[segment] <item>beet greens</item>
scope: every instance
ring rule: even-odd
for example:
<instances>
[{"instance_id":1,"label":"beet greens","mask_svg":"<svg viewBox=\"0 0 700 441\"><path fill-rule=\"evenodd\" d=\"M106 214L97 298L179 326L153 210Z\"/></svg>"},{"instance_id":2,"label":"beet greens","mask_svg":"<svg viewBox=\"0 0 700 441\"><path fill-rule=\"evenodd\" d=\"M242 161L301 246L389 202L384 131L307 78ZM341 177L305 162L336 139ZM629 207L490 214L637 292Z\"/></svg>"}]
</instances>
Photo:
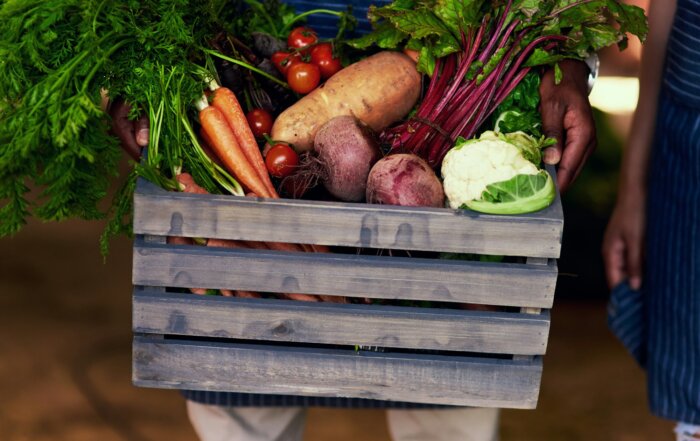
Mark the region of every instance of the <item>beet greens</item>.
<instances>
[{"instance_id":1,"label":"beet greens","mask_svg":"<svg viewBox=\"0 0 700 441\"><path fill-rule=\"evenodd\" d=\"M379 138L394 151L413 152L437 168L458 137L471 138L496 109L535 66L555 65L558 79L562 75L555 63L566 58L582 59L601 48L617 43L622 49L626 44L628 31L643 40L647 31L646 19L641 9L611 0L510 0L506 1L464 0L396 0L390 5L369 10L375 31L350 43L355 47L366 48L374 44L383 48L405 48L419 51L418 69L430 76L430 81L422 100L415 112L403 123L384 131Z\"/></svg>"}]
</instances>

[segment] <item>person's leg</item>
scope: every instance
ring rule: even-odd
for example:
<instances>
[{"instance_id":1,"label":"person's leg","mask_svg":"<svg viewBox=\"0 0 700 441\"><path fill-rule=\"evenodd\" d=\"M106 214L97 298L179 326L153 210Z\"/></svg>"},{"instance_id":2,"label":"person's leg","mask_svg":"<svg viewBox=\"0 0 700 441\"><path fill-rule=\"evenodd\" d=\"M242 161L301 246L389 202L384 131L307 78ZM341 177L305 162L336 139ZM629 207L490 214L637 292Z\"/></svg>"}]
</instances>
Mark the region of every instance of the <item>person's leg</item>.
<instances>
[{"instance_id":1,"label":"person's leg","mask_svg":"<svg viewBox=\"0 0 700 441\"><path fill-rule=\"evenodd\" d=\"M498 441L498 430L499 410L490 408L459 408L455 409L413 410L390 410L386 413L390 433L393 441Z\"/></svg>"},{"instance_id":2,"label":"person's leg","mask_svg":"<svg viewBox=\"0 0 700 441\"><path fill-rule=\"evenodd\" d=\"M700 440L700 425L694 425L680 422L676 425L675 432L677 437L677 441L696 441Z\"/></svg>"},{"instance_id":3,"label":"person's leg","mask_svg":"<svg viewBox=\"0 0 700 441\"><path fill-rule=\"evenodd\" d=\"M201 441L301 441L305 423L306 409L296 407L282 408L256 407L227 407L201 404L188 400L187 405L188 416L195 430Z\"/></svg>"}]
</instances>

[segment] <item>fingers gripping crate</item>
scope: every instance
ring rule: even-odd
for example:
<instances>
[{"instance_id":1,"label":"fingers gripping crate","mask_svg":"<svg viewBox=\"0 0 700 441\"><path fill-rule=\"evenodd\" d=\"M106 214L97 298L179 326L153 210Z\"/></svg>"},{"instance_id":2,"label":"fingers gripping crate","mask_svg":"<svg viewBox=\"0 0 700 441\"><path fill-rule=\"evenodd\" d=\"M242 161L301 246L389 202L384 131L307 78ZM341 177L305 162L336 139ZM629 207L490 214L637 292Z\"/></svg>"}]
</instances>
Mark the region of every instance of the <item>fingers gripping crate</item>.
<instances>
[{"instance_id":1,"label":"fingers gripping crate","mask_svg":"<svg viewBox=\"0 0 700 441\"><path fill-rule=\"evenodd\" d=\"M550 323L548 308L552 307L563 223L560 200L540 213L516 216L492 216L448 209L416 208L295 200L276 200L165 192L142 179L135 194L133 281L133 381L137 386L199 390L365 398L423 403L531 409L536 406ZM394 250L429 251L524 256L522 264L371 255L281 252L165 244L166 236L174 236L299 243ZM299 293L441 302L455 308L323 303L194 295L170 292L165 288L206 288ZM507 306L511 312L458 309L460 303ZM356 345L383 347L385 352L357 351Z\"/></svg>"}]
</instances>

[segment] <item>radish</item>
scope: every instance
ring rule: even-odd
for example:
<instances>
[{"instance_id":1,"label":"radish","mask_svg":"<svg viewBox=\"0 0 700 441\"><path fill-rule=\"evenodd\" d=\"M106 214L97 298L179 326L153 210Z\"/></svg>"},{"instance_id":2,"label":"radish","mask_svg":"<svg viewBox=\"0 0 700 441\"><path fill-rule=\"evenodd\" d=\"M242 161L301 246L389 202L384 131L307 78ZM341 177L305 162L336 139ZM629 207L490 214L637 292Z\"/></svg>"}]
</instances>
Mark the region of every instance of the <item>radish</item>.
<instances>
[{"instance_id":1,"label":"radish","mask_svg":"<svg viewBox=\"0 0 700 441\"><path fill-rule=\"evenodd\" d=\"M444 192L440 181L431 168L424 160L413 154L393 154L378 161L371 170L368 177L366 193L367 202L381 204L409 206L444 207Z\"/></svg>"}]
</instances>

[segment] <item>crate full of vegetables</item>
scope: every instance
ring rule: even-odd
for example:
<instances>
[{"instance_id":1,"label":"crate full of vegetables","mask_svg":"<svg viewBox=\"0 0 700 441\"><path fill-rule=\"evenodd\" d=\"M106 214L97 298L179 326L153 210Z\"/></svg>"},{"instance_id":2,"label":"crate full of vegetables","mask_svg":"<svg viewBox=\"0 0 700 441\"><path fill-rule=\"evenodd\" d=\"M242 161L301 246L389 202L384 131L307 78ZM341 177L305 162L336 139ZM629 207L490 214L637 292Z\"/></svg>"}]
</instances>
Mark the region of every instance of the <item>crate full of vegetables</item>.
<instances>
[{"instance_id":1,"label":"crate full of vegetables","mask_svg":"<svg viewBox=\"0 0 700 441\"><path fill-rule=\"evenodd\" d=\"M546 137L538 110L540 77L549 68L560 81L562 59L580 59L609 44L625 44L628 32L644 38L647 25L642 10L613 1L397 1L369 9L370 33L352 37L357 21L348 11L317 10L299 14L280 1L79 2L60 0L51 3L5 2L0 10L5 27L0 50L11 62L1 63L0 139L5 147L0 158L1 234L14 234L31 213L50 221L73 217L109 219L102 243L105 252L111 234L133 233L133 381L138 386L231 392L362 398L430 404L525 408L536 407L556 280L564 219L552 169L543 167L541 150L561 140ZM120 149L111 132L132 157L131 170L107 211L101 204L118 166ZM324 39L302 21L316 14L329 14L337 20L337 35ZM29 201L27 182L44 188L41 199ZM135 128L135 120L151 122L147 142Z\"/></svg>"}]
</instances>

